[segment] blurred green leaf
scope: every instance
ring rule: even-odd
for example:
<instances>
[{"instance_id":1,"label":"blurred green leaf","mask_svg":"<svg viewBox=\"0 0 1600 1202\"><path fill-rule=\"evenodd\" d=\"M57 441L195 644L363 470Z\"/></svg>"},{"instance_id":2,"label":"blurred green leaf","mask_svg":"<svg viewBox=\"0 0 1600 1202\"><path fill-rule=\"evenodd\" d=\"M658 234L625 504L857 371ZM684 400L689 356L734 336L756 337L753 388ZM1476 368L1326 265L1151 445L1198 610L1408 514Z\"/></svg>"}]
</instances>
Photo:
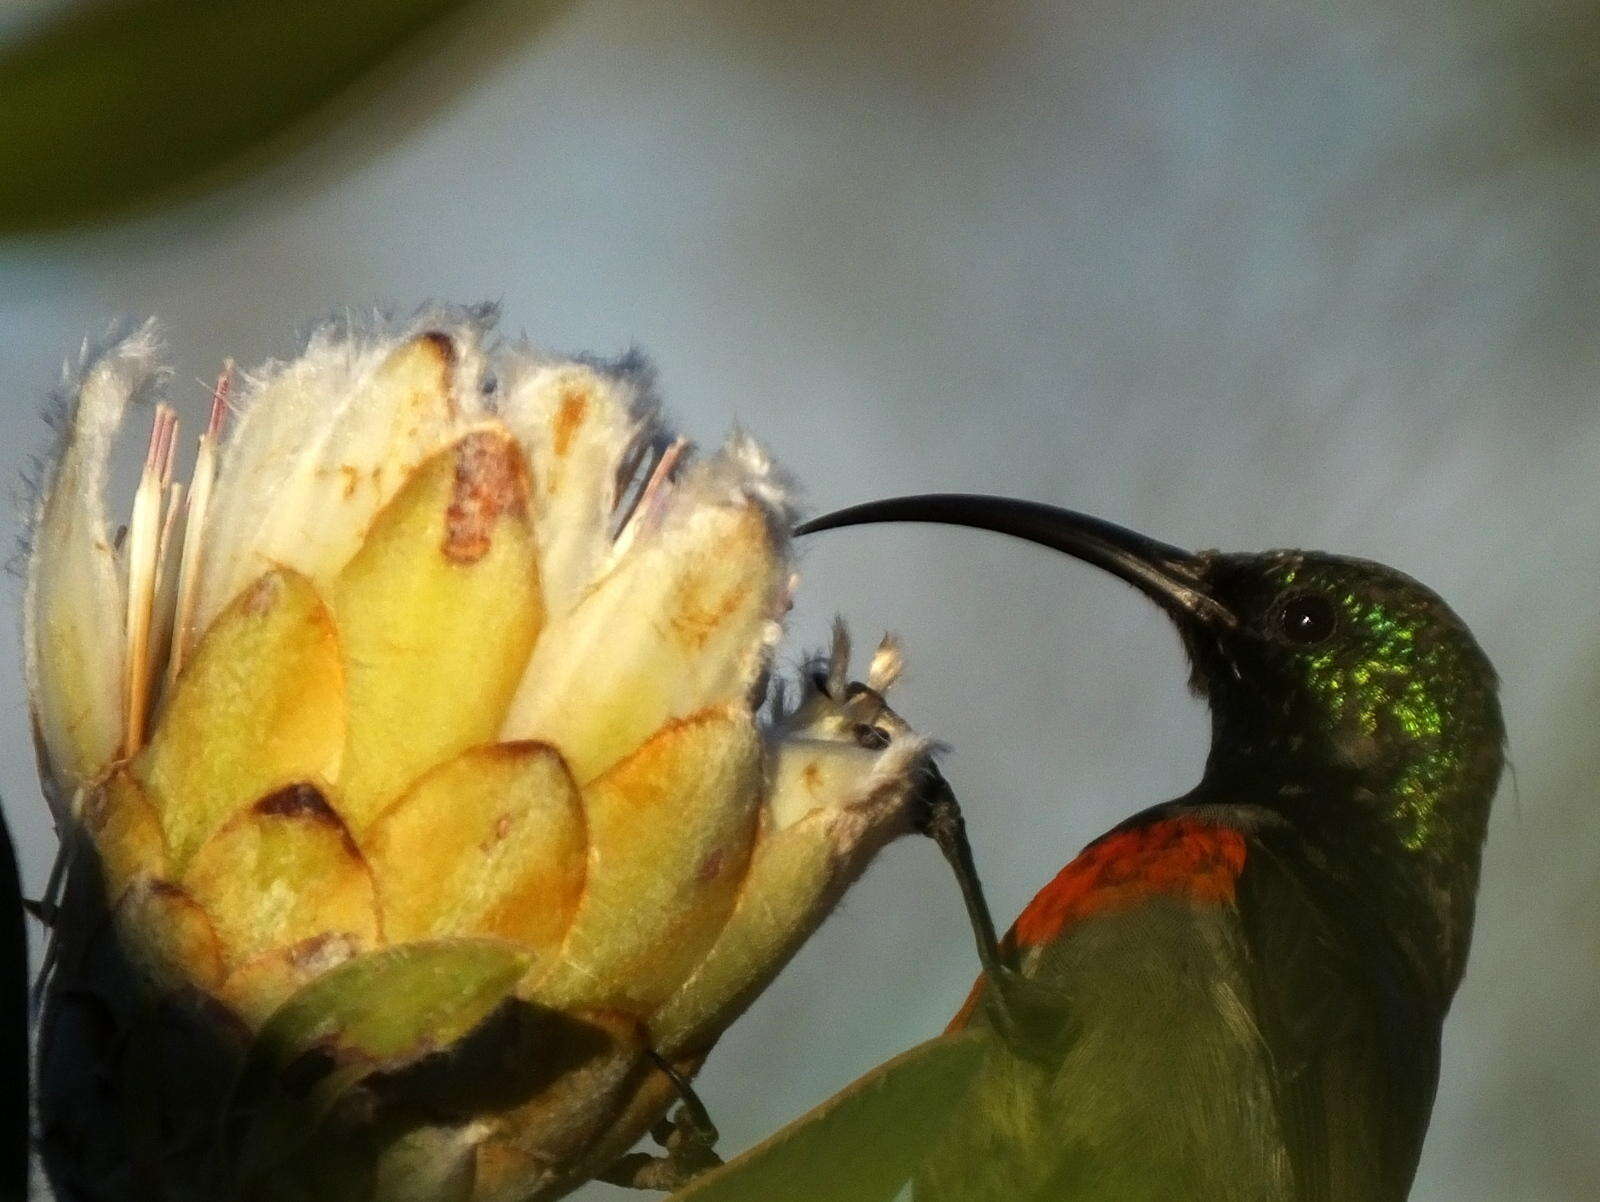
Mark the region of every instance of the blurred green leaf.
<instances>
[{"instance_id":1,"label":"blurred green leaf","mask_svg":"<svg viewBox=\"0 0 1600 1202\"><path fill-rule=\"evenodd\" d=\"M463 6L468 0L101 0L74 9L0 52L0 231L56 225L111 211L187 184L309 113L445 13Z\"/></svg>"},{"instance_id":2,"label":"blurred green leaf","mask_svg":"<svg viewBox=\"0 0 1600 1202\"><path fill-rule=\"evenodd\" d=\"M982 1060L986 1041L981 1032L935 1038L885 1063L760 1144L672 1196L676 1202L889 1202L911 1177L930 1142L953 1117Z\"/></svg>"},{"instance_id":3,"label":"blurred green leaf","mask_svg":"<svg viewBox=\"0 0 1600 1202\"><path fill-rule=\"evenodd\" d=\"M4 818L0 816L0 1199L21 1199L26 1196L29 1148L27 1001L28 974L22 896L13 845Z\"/></svg>"}]
</instances>

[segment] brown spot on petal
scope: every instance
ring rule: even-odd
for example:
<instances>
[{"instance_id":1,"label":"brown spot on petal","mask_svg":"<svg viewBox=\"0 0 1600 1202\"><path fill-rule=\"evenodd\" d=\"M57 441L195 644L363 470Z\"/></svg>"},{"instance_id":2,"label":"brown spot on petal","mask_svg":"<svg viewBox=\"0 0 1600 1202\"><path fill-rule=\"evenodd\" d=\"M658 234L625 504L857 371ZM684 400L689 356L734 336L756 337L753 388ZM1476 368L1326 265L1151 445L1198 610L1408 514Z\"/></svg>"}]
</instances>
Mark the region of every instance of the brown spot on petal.
<instances>
[{"instance_id":1,"label":"brown spot on petal","mask_svg":"<svg viewBox=\"0 0 1600 1202\"><path fill-rule=\"evenodd\" d=\"M721 872L726 860L726 854L725 849L719 848L709 854L702 862L697 872L697 880L702 883L708 883L716 879Z\"/></svg>"},{"instance_id":2,"label":"brown spot on petal","mask_svg":"<svg viewBox=\"0 0 1600 1202\"><path fill-rule=\"evenodd\" d=\"M300 941L285 949L285 958L295 968L325 970L353 957L359 949L359 943L346 933L323 933Z\"/></svg>"},{"instance_id":3,"label":"brown spot on petal","mask_svg":"<svg viewBox=\"0 0 1600 1202\"><path fill-rule=\"evenodd\" d=\"M151 895L172 899L180 899L185 902L192 901L187 892L175 883L164 879L152 878L143 883Z\"/></svg>"},{"instance_id":4,"label":"brown spot on petal","mask_svg":"<svg viewBox=\"0 0 1600 1202\"><path fill-rule=\"evenodd\" d=\"M441 331L428 331L418 336L417 343L429 346L437 355L441 362L441 367L446 368L455 365L457 354L455 344L449 335Z\"/></svg>"},{"instance_id":5,"label":"brown spot on petal","mask_svg":"<svg viewBox=\"0 0 1600 1202\"><path fill-rule=\"evenodd\" d=\"M723 624L741 608L747 591L742 588L734 588L720 595L708 595L698 580L692 580L687 583L679 597L679 603L670 619L673 630L683 644L695 650L702 648Z\"/></svg>"},{"instance_id":6,"label":"brown spot on petal","mask_svg":"<svg viewBox=\"0 0 1600 1202\"><path fill-rule=\"evenodd\" d=\"M524 514L526 499L526 480L519 453L507 437L487 430L467 435L457 442L454 487L448 511L442 549L446 558L457 564L475 564L490 550L494 525L502 513Z\"/></svg>"},{"instance_id":7,"label":"brown spot on petal","mask_svg":"<svg viewBox=\"0 0 1600 1202\"><path fill-rule=\"evenodd\" d=\"M490 853L496 845L504 841L510 833L512 826L512 815L508 813L500 815L493 825L489 836L480 845L480 849L486 854Z\"/></svg>"},{"instance_id":8,"label":"brown spot on petal","mask_svg":"<svg viewBox=\"0 0 1600 1202\"><path fill-rule=\"evenodd\" d=\"M361 855L345 821L316 786L305 782L295 782L261 798L252 808L256 815L317 823L336 830L346 850L355 858L360 859Z\"/></svg>"},{"instance_id":9,"label":"brown spot on petal","mask_svg":"<svg viewBox=\"0 0 1600 1202\"><path fill-rule=\"evenodd\" d=\"M242 607L245 613L251 616L260 617L270 612L276 603L281 589L281 582L277 573L270 573L260 578L247 592L242 602Z\"/></svg>"},{"instance_id":10,"label":"brown spot on petal","mask_svg":"<svg viewBox=\"0 0 1600 1202\"><path fill-rule=\"evenodd\" d=\"M445 411L453 418L457 412L452 379L459 360L459 351L453 339L443 331L429 331L417 336L412 345L431 354L438 369L437 399L442 400ZM416 427L412 427L411 433L416 434Z\"/></svg>"},{"instance_id":11,"label":"brown spot on petal","mask_svg":"<svg viewBox=\"0 0 1600 1202\"><path fill-rule=\"evenodd\" d=\"M574 435L583 422L587 412L588 400L584 394L576 389L571 389L563 393L553 425L553 452L558 457L564 456L570 447Z\"/></svg>"},{"instance_id":12,"label":"brown spot on petal","mask_svg":"<svg viewBox=\"0 0 1600 1202\"><path fill-rule=\"evenodd\" d=\"M297 782L276 791L260 799L254 806L255 812L263 816L290 818L302 818L342 827L342 823L335 812L317 788L305 782Z\"/></svg>"},{"instance_id":13,"label":"brown spot on petal","mask_svg":"<svg viewBox=\"0 0 1600 1202\"><path fill-rule=\"evenodd\" d=\"M802 780L808 790L814 794L822 787L822 776L819 764L814 760L807 762L802 772Z\"/></svg>"}]
</instances>

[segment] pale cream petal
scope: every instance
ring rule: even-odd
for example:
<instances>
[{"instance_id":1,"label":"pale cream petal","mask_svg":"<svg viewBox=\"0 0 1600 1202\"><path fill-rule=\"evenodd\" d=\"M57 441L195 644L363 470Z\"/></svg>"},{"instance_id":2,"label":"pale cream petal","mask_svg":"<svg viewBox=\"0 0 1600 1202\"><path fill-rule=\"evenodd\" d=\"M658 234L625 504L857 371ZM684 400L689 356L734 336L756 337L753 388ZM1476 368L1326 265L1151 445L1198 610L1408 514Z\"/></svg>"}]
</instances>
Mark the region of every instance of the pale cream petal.
<instances>
[{"instance_id":1,"label":"pale cream petal","mask_svg":"<svg viewBox=\"0 0 1600 1202\"><path fill-rule=\"evenodd\" d=\"M569 612L608 562L620 472L631 451L652 437L650 418L631 378L570 361L524 360L510 363L497 411L527 451L533 483L531 502L540 553L540 571L548 616L553 619Z\"/></svg>"},{"instance_id":2,"label":"pale cream petal","mask_svg":"<svg viewBox=\"0 0 1600 1202\"><path fill-rule=\"evenodd\" d=\"M730 478L725 464L706 465L676 487L657 528L637 535L631 549L568 616L547 626L528 665L500 737L546 741L560 749L580 783L594 779L665 723L711 705L744 702L766 665L787 600L789 569L786 541L769 507Z\"/></svg>"},{"instance_id":3,"label":"pale cream petal","mask_svg":"<svg viewBox=\"0 0 1600 1202\"><path fill-rule=\"evenodd\" d=\"M566 935L587 871L587 838L580 798L563 761L543 743L489 744L471 749L427 773L372 823L362 842L378 882L388 939L395 943L460 934L498 936L550 957Z\"/></svg>"},{"instance_id":4,"label":"pale cream petal","mask_svg":"<svg viewBox=\"0 0 1600 1202\"><path fill-rule=\"evenodd\" d=\"M404 340L372 342L331 333L315 339L301 359L282 366L254 386L240 404L242 412L227 441L207 512L206 551L196 617L199 630L260 572L274 565L291 566L319 583L331 578L354 554L375 514L397 493L416 467L480 414L479 381L462 367L464 354L476 371L475 329L428 330Z\"/></svg>"},{"instance_id":5,"label":"pale cream petal","mask_svg":"<svg viewBox=\"0 0 1600 1202\"><path fill-rule=\"evenodd\" d=\"M144 751L133 762L133 772L162 819L175 871L182 872L195 848L225 821L276 788L299 781L336 778L344 736L344 698L338 644L330 614L308 580L291 570L276 570L260 578L214 622L183 671Z\"/></svg>"},{"instance_id":6,"label":"pale cream petal","mask_svg":"<svg viewBox=\"0 0 1600 1202\"><path fill-rule=\"evenodd\" d=\"M558 964L534 984L530 997L561 1009L610 1008L641 1016L651 1012L680 985L714 940L734 902L755 833L760 776L759 742L749 713L734 707L719 707L670 723L634 753L583 791L591 841L589 879Z\"/></svg>"},{"instance_id":7,"label":"pale cream petal","mask_svg":"<svg viewBox=\"0 0 1600 1202\"><path fill-rule=\"evenodd\" d=\"M125 583L107 521L104 495L107 465L127 404L157 376L154 329L148 326L87 364L68 405L59 456L45 479L33 519L24 608L26 672L35 726L48 772L45 784L59 823L76 789L102 772L119 751L123 730Z\"/></svg>"},{"instance_id":8,"label":"pale cream petal","mask_svg":"<svg viewBox=\"0 0 1600 1202\"><path fill-rule=\"evenodd\" d=\"M766 806L776 830L784 830L819 810L841 810L859 802L881 760L879 752L850 742L834 739L791 737L779 741L774 757Z\"/></svg>"},{"instance_id":9,"label":"pale cream petal","mask_svg":"<svg viewBox=\"0 0 1600 1202\"><path fill-rule=\"evenodd\" d=\"M333 584L332 595L346 668L349 726L339 785L342 812L358 834L421 773L473 745L493 741L541 625L542 611L533 542L526 509L527 475L520 447L505 430L491 426L474 431L423 463L374 521L368 539Z\"/></svg>"},{"instance_id":10,"label":"pale cream petal","mask_svg":"<svg viewBox=\"0 0 1600 1202\"><path fill-rule=\"evenodd\" d=\"M315 786L301 783L278 789L228 821L197 849L180 882L209 915L219 938L225 967L234 968L266 952L330 934L348 937L361 950L378 945L379 927L376 894L369 867L341 819Z\"/></svg>"}]
</instances>

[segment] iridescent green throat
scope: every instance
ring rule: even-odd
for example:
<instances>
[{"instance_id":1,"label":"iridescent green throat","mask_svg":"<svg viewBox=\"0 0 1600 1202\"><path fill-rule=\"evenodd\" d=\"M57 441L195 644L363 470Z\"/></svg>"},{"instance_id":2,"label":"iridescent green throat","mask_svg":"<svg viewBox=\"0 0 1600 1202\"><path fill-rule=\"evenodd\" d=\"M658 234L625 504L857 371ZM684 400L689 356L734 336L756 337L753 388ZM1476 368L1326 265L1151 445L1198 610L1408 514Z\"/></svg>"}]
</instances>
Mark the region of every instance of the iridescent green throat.
<instances>
[{"instance_id":1,"label":"iridescent green throat","mask_svg":"<svg viewBox=\"0 0 1600 1202\"><path fill-rule=\"evenodd\" d=\"M1290 665L1309 705L1308 721L1323 721L1327 751L1354 767L1399 843L1410 851L1455 854L1481 841L1489 801L1500 774L1503 737L1493 669L1463 624L1434 594L1392 570L1353 561L1284 563L1279 578L1281 589L1314 588L1333 601L1339 618L1336 633L1321 645L1293 652Z\"/></svg>"}]
</instances>

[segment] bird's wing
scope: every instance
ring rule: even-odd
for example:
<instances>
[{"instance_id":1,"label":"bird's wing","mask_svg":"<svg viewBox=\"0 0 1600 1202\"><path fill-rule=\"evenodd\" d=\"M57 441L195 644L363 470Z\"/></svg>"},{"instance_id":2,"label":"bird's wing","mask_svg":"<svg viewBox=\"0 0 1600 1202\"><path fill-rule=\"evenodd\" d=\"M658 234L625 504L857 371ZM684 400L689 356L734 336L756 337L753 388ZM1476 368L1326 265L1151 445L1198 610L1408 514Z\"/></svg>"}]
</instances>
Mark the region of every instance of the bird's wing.
<instances>
[{"instance_id":1,"label":"bird's wing","mask_svg":"<svg viewBox=\"0 0 1600 1202\"><path fill-rule=\"evenodd\" d=\"M1236 905L1249 954L1256 1020L1273 1055L1280 1126L1297 1182L1296 1199L1317 1202L1404 1200L1410 1191L1437 1084L1443 1007L1411 970L1382 916L1380 900L1363 880L1359 864L1341 866L1311 859L1290 833L1267 831L1251 839L1246 868L1239 879Z\"/></svg>"},{"instance_id":2,"label":"bird's wing","mask_svg":"<svg viewBox=\"0 0 1600 1202\"><path fill-rule=\"evenodd\" d=\"M1385 991L1328 896L1287 835L1268 837L1231 821L1170 806L1149 811L1090 845L1033 899L1006 937L1030 982L1045 989L1055 1008L1056 1044L992 1057L963 1117L936 1145L918 1188L918 1202L1218 1199L1242 1202L1363 1202L1403 1198L1432 1087L1438 1040L1404 1012L1404 988ZM980 985L954 1025L986 1021ZM1414 1033L1410 1047L1396 1032Z\"/></svg>"}]
</instances>

